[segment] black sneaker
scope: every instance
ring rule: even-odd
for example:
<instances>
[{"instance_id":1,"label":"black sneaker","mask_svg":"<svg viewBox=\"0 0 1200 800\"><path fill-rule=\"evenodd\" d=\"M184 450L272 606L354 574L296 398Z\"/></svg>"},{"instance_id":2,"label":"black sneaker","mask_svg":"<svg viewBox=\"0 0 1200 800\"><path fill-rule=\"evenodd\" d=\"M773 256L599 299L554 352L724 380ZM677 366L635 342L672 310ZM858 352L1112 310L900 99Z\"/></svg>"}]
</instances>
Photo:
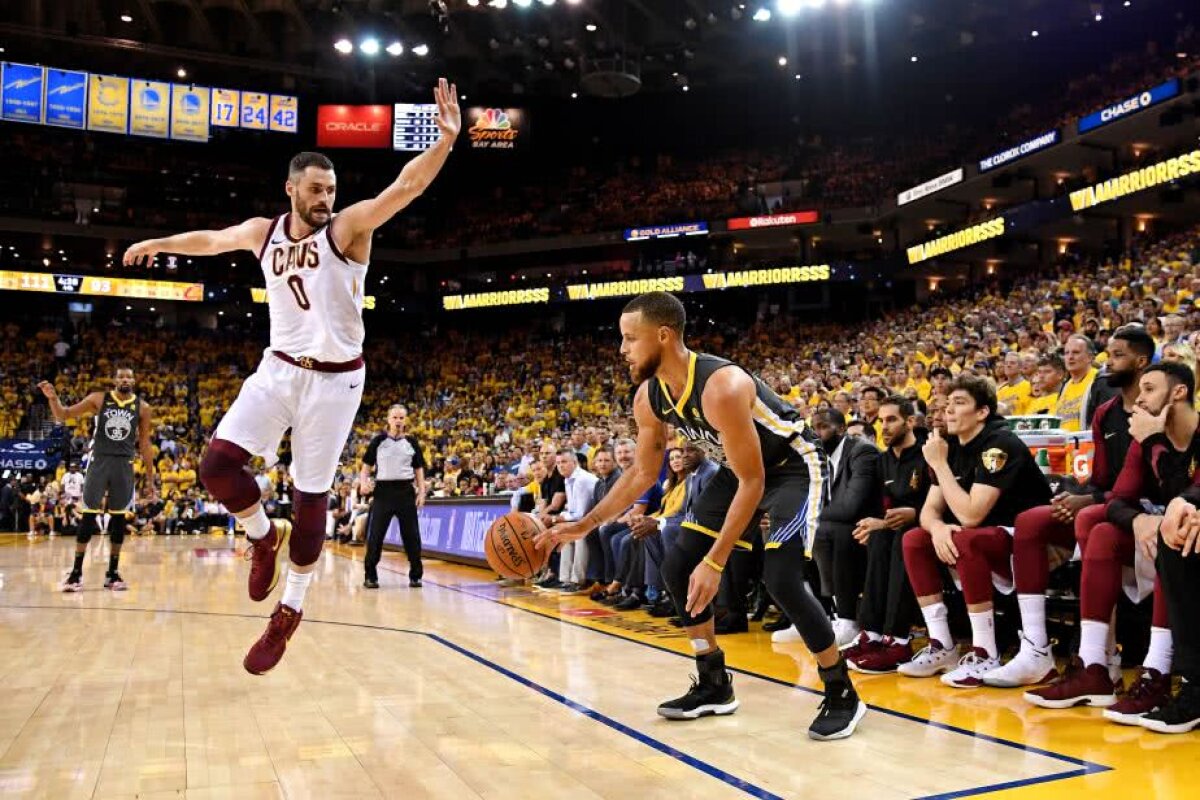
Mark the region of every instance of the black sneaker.
<instances>
[{"instance_id":1,"label":"black sneaker","mask_svg":"<svg viewBox=\"0 0 1200 800\"><path fill-rule=\"evenodd\" d=\"M835 666L828 669L820 668L819 675L825 683L825 697L821 703L818 715L809 728L809 738L820 741L829 741L847 738L854 733L857 725L867 711L867 705L860 700L849 678L845 662L841 661Z\"/></svg>"},{"instance_id":2,"label":"black sneaker","mask_svg":"<svg viewBox=\"0 0 1200 800\"><path fill-rule=\"evenodd\" d=\"M114 591L125 591L128 587L115 570L106 574L106 578L104 584L104 588Z\"/></svg>"},{"instance_id":3,"label":"black sneaker","mask_svg":"<svg viewBox=\"0 0 1200 800\"><path fill-rule=\"evenodd\" d=\"M422 578L410 578L409 583L410 588L422 588Z\"/></svg>"},{"instance_id":4,"label":"black sneaker","mask_svg":"<svg viewBox=\"0 0 1200 800\"><path fill-rule=\"evenodd\" d=\"M688 720L710 715L731 715L740 705L733 692L731 675L725 672L725 681L719 684L699 681L695 676L691 676L691 688L684 696L661 704L656 713L665 718L675 720Z\"/></svg>"},{"instance_id":5,"label":"black sneaker","mask_svg":"<svg viewBox=\"0 0 1200 800\"><path fill-rule=\"evenodd\" d=\"M73 571L68 576L62 586L62 592L79 592L83 590L82 576L81 573Z\"/></svg>"},{"instance_id":6,"label":"black sneaker","mask_svg":"<svg viewBox=\"0 0 1200 800\"><path fill-rule=\"evenodd\" d=\"M786 615L781 615L778 619L772 622L765 623L763 626L763 630L767 632L774 632L788 629L793 626Z\"/></svg>"},{"instance_id":7,"label":"black sneaker","mask_svg":"<svg viewBox=\"0 0 1200 800\"><path fill-rule=\"evenodd\" d=\"M534 590L554 590L562 586L562 584L555 576L550 576L540 581L534 583Z\"/></svg>"},{"instance_id":8,"label":"black sneaker","mask_svg":"<svg viewBox=\"0 0 1200 800\"><path fill-rule=\"evenodd\" d=\"M1164 706L1141 717L1138 723L1143 727L1154 732L1168 734L1178 734L1190 732L1200 726L1200 685L1182 679L1179 693Z\"/></svg>"},{"instance_id":9,"label":"black sneaker","mask_svg":"<svg viewBox=\"0 0 1200 800\"><path fill-rule=\"evenodd\" d=\"M673 602L669 596L665 596L660 598L650 610L649 613L651 617L660 618L668 618L676 615L676 610Z\"/></svg>"},{"instance_id":10,"label":"black sneaker","mask_svg":"<svg viewBox=\"0 0 1200 800\"><path fill-rule=\"evenodd\" d=\"M379 582L375 579L368 578L364 580L363 587L367 589L379 589Z\"/></svg>"},{"instance_id":11,"label":"black sneaker","mask_svg":"<svg viewBox=\"0 0 1200 800\"><path fill-rule=\"evenodd\" d=\"M643 604L642 598L636 593L631 593L613 606L614 610L621 611L629 611L637 609Z\"/></svg>"}]
</instances>

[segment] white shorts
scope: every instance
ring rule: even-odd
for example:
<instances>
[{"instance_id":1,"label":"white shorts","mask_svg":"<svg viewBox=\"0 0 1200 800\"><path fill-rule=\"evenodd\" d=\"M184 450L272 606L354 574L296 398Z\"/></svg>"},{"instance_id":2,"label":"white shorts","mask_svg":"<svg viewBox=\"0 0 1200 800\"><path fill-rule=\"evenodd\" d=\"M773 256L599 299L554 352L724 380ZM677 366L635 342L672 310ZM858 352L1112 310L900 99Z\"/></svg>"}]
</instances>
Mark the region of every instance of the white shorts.
<instances>
[{"instance_id":1,"label":"white shorts","mask_svg":"<svg viewBox=\"0 0 1200 800\"><path fill-rule=\"evenodd\" d=\"M227 440L266 460L268 467L278 462L278 450L284 434L291 427L292 464L290 470L294 486L300 491L317 494L329 492L360 405L365 379L365 367L342 373L325 373L298 367L267 353L255 373L244 382L237 398L217 426L214 438Z\"/></svg>"}]
</instances>

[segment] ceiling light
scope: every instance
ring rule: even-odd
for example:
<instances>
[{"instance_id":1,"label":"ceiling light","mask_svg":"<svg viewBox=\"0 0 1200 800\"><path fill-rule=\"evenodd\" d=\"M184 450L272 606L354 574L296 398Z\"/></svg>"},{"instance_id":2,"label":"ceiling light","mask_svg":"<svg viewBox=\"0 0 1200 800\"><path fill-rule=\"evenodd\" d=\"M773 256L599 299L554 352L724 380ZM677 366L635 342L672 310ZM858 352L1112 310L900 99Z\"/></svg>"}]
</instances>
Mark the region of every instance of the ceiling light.
<instances>
[{"instance_id":1,"label":"ceiling light","mask_svg":"<svg viewBox=\"0 0 1200 800\"><path fill-rule=\"evenodd\" d=\"M573 99L577 99L578 97L578 93L576 92L572 92L571 94L571 98Z\"/></svg>"},{"instance_id":2,"label":"ceiling light","mask_svg":"<svg viewBox=\"0 0 1200 800\"><path fill-rule=\"evenodd\" d=\"M134 20L130 14L122 14L120 17L120 21L124 23L130 23Z\"/></svg>"},{"instance_id":3,"label":"ceiling light","mask_svg":"<svg viewBox=\"0 0 1200 800\"><path fill-rule=\"evenodd\" d=\"M181 67L177 71L177 77L184 80L187 76L187 70Z\"/></svg>"},{"instance_id":4,"label":"ceiling light","mask_svg":"<svg viewBox=\"0 0 1200 800\"><path fill-rule=\"evenodd\" d=\"M468 6L473 7L477 7L479 4L479 0L467 0L467 2Z\"/></svg>"},{"instance_id":5,"label":"ceiling light","mask_svg":"<svg viewBox=\"0 0 1200 800\"><path fill-rule=\"evenodd\" d=\"M799 12L804 4L804 0L777 0L776 6L779 13L786 17L794 16Z\"/></svg>"},{"instance_id":6,"label":"ceiling light","mask_svg":"<svg viewBox=\"0 0 1200 800\"><path fill-rule=\"evenodd\" d=\"M353 45L350 40L343 38L335 42L334 47L339 53L348 54L353 51Z\"/></svg>"},{"instance_id":7,"label":"ceiling light","mask_svg":"<svg viewBox=\"0 0 1200 800\"><path fill-rule=\"evenodd\" d=\"M770 10L764 7L755 11L752 18L754 21L761 22L766 22L770 20L772 15Z\"/></svg>"},{"instance_id":8,"label":"ceiling light","mask_svg":"<svg viewBox=\"0 0 1200 800\"><path fill-rule=\"evenodd\" d=\"M782 67L786 66L788 62L786 56L780 56L777 60L778 66Z\"/></svg>"},{"instance_id":9,"label":"ceiling light","mask_svg":"<svg viewBox=\"0 0 1200 800\"><path fill-rule=\"evenodd\" d=\"M913 54L910 58L910 62L914 63L918 62L918 56Z\"/></svg>"},{"instance_id":10,"label":"ceiling light","mask_svg":"<svg viewBox=\"0 0 1200 800\"><path fill-rule=\"evenodd\" d=\"M555 0L539 0L543 6L551 6L555 4Z\"/></svg>"},{"instance_id":11,"label":"ceiling light","mask_svg":"<svg viewBox=\"0 0 1200 800\"><path fill-rule=\"evenodd\" d=\"M425 44L421 44L411 49L413 53L419 57L424 57L428 55L429 51L429 47Z\"/></svg>"},{"instance_id":12,"label":"ceiling light","mask_svg":"<svg viewBox=\"0 0 1200 800\"><path fill-rule=\"evenodd\" d=\"M507 7L507 0L489 0L488 4L490 8L491 7L502 10Z\"/></svg>"},{"instance_id":13,"label":"ceiling light","mask_svg":"<svg viewBox=\"0 0 1200 800\"><path fill-rule=\"evenodd\" d=\"M682 88L682 91L687 92L689 91L689 87L688 85L684 85Z\"/></svg>"},{"instance_id":14,"label":"ceiling light","mask_svg":"<svg viewBox=\"0 0 1200 800\"><path fill-rule=\"evenodd\" d=\"M798 81L802 79L802 75L798 73L794 76L796 81Z\"/></svg>"},{"instance_id":15,"label":"ceiling light","mask_svg":"<svg viewBox=\"0 0 1200 800\"><path fill-rule=\"evenodd\" d=\"M524 8L528 7L532 4L532 0L513 0L514 5Z\"/></svg>"},{"instance_id":16,"label":"ceiling light","mask_svg":"<svg viewBox=\"0 0 1200 800\"><path fill-rule=\"evenodd\" d=\"M1039 36L1039 31L1035 29L1031 31L1031 36L1035 38Z\"/></svg>"},{"instance_id":17,"label":"ceiling light","mask_svg":"<svg viewBox=\"0 0 1200 800\"><path fill-rule=\"evenodd\" d=\"M1104 16L1100 13L1096 13L1094 18L1096 22L1101 22Z\"/></svg>"},{"instance_id":18,"label":"ceiling light","mask_svg":"<svg viewBox=\"0 0 1200 800\"><path fill-rule=\"evenodd\" d=\"M402 43L398 41L393 41L387 46L386 51L389 55L395 56L399 56L403 54L404 50Z\"/></svg>"},{"instance_id":19,"label":"ceiling light","mask_svg":"<svg viewBox=\"0 0 1200 800\"><path fill-rule=\"evenodd\" d=\"M594 32L598 30L597 26L592 23L588 23L585 27L588 32Z\"/></svg>"},{"instance_id":20,"label":"ceiling light","mask_svg":"<svg viewBox=\"0 0 1200 800\"><path fill-rule=\"evenodd\" d=\"M370 56L376 55L380 49L380 45L378 40L372 37L361 40L359 44L359 50L364 54Z\"/></svg>"}]
</instances>

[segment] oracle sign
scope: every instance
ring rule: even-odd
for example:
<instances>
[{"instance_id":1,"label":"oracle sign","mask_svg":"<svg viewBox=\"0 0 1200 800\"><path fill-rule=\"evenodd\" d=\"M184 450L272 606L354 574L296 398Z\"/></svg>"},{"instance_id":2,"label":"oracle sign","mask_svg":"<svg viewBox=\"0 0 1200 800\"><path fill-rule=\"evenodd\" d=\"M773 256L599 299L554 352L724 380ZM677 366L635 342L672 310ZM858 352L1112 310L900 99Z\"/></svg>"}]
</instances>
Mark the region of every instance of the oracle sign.
<instances>
[{"instance_id":1,"label":"oracle sign","mask_svg":"<svg viewBox=\"0 0 1200 800\"><path fill-rule=\"evenodd\" d=\"M818 222L819 218L818 212L814 210L807 210L791 213L787 213L764 216L748 217L729 219L727 223L728 230L741 230L811 224Z\"/></svg>"},{"instance_id":2,"label":"oracle sign","mask_svg":"<svg viewBox=\"0 0 1200 800\"><path fill-rule=\"evenodd\" d=\"M317 113L317 146L331 148L392 148L392 110L390 105L319 105Z\"/></svg>"}]
</instances>

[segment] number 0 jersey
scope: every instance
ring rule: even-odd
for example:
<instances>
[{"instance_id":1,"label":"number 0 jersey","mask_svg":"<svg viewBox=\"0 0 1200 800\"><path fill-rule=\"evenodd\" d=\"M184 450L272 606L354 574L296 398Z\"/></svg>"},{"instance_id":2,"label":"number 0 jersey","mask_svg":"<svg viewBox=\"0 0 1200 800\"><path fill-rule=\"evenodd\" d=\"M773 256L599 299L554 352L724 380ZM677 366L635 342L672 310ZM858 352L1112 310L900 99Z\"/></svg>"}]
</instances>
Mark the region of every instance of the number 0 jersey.
<instances>
[{"instance_id":1,"label":"number 0 jersey","mask_svg":"<svg viewBox=\"0 0 1200 800\"><path fill-rule=\"evenodd\" d=\"M730 367L742 369L754 380L757 394L752 411L764 465L768 472L797 455L810 463L810 468L820 470L825 457L818 438L792 406L778 396L756 375L727 360L712 355L691 353L687 381L681 397L673 400L666 385L659 377L648 380L648 400L654 413L660 420L674 425L688 441L697 445L707 456L723 466L727 466L726 455L717 430L704 418L702 404L704 387L709 377L719 369Z\"/></svg>"},{"instance_id":2,"label":"number 0 jersey","mask_svg":"<svg viewBox=\"0 0 1200 800\"><path fill-rule=\"evenodd\" d=\"M264 276L270 315L270 348L298 358L307 356L320 361L337 362L349 361L361 355L364 332L362 317L364 286L368 265L351 261L340 252L334 241L329 223L299 240L289 235L289 213L273 220L260 254L260 263Z\"/></svg>"}]
</instances>

